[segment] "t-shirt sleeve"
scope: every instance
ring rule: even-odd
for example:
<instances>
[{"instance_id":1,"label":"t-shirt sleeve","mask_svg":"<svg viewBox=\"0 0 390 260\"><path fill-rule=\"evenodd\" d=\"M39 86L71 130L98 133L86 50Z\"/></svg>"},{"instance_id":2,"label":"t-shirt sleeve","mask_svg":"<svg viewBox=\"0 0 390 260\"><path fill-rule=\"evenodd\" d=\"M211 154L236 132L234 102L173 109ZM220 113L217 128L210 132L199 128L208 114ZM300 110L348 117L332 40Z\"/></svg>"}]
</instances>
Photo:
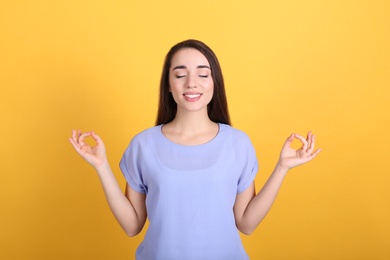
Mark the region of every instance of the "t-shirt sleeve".
<instances>
[{"instance_id":1,"label":"t-shirt sleeve","mask_svg":"<svg viewBox=\"0 0 390 260\"><path fill-rule=\"evenodd\" d=\"M121 159L119 164L121 171L130 187L137 192L142 193L147 193L147 190L143 180L141 163L142 157L140 146L136 139L133 139L125 151Z\"/></svg>"},{"instance_id":2,"label":"t-shirt sleeve","mask_svg":"<svg viewBox=\"0 0 390 260\"><path fill-rule=\"evenodd\" d=\"M242 165L242 169L241 174L238 181L237 189L237 193L240 193L247 189L254 180L256 175L259 168L255 150L248 136L244 136L239 143L240 148L239 151L239 161Z\"/></svg>"}]
</instances>

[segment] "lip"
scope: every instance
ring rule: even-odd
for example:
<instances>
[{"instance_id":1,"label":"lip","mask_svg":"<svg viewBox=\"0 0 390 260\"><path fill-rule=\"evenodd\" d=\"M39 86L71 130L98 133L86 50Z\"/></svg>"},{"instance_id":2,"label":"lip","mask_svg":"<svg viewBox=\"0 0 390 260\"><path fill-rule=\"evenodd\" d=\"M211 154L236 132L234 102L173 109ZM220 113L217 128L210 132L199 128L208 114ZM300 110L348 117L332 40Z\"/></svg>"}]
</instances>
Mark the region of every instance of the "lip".
<instances>
[{"instance_id":1,"label":"lip","mask_svg":"<svg viewBox=\"0 0 390 260\"><path fill-rule=\"evenodd\" d=\"M196 92L187 92L183 94L183 95L185 99L186 100L190 102L194 102L200 99L202 95L202 93Z\"/></svg>"}]
</instances>

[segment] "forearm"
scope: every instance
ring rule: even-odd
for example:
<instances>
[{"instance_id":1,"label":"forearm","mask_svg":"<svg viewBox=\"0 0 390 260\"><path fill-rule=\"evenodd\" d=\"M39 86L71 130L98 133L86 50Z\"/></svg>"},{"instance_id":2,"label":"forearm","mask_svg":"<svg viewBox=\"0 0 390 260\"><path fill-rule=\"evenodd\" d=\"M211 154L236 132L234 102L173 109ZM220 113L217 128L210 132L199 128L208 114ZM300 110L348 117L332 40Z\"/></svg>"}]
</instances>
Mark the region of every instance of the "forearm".
<instances>
[{"instance_id":1,"label":"forearm","mask_svg":"<svg viewBox=\"0 0 390 260\"><path fill-rule=\"evenodd\" d=\"M283 169L277 165L269 178L263 187L259 192L250 202L244 212L241 223L242 223L240 228L244 233L249 234L253 232L267 214L271 208L276 198L281 186L287 171Z\"/></svg>"},{"instance_id":2,"label":"forearm","mask_svg":"<svg viewBox=\"0 0 390 260\"><path fill-rule=\"evenodd\" d=\"M143 220L137 216L137 212L129 200L124 194L119 185L108 163L105 164L96 169L102 185L106 199L111 210L113 214L127 235L132 236L138 234L141 230L144 224Z\"/></svg>"}]
</instances>

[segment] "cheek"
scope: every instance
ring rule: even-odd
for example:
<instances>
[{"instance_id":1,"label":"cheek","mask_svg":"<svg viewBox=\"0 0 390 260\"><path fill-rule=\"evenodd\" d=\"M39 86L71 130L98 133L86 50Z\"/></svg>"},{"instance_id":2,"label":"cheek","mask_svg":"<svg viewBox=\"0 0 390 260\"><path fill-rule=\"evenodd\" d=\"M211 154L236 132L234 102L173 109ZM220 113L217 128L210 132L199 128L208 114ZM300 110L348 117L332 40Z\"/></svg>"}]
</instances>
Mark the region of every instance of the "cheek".
<instances>
[{"instance_id":1,"label":"cheek","mask_svg":"<svg viewBox=\"0 0 390 260\"><path fill-rule=\"evenodd\" d=\"M205 86L209 91L213 92L214 90L214 84L212 80L205 85Z\"/></svg>"},{"instance_id":2,"label":"cheek","mask_svg":"<svg viewBox=\"0 0 390 260\"><path fill-rule=\"evenodd\" d=\"M169 92L172 92L175 88L176 84L175 83L171 78L169 81Z\"/></svg>"},{"instance_id":3,"label":"cheek","mask_svg":"<svg viewBox=\"0 0 390 260\"><path fill-rule=\"evenodd\" d=\"M174 89L179 89L180 85L180 81L178 79L174 78L171 77L169 80L169 89L172 91L176 90Z\"/></svg>"}]
</instances>

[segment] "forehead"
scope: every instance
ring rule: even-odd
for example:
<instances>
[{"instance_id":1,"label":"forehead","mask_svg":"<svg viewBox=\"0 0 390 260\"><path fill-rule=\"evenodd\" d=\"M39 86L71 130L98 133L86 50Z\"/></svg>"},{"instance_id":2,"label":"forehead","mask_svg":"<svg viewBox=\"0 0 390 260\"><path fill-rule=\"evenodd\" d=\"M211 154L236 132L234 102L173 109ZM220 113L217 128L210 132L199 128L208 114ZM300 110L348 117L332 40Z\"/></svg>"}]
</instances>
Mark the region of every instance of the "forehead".
<instances>
[{"instance_id":1,"label":"forehead","mask_svg":"<svg viewBox=\"0 0 390 260\"><path fill-rule=\"evenodd\" d=\"M205 65L209 66L209 63L206 57L199 51L193 48L182 48L173 55L171 63L171 67L173 67L179 65L184 65L188 66L192 65L197 66L201 65Z\"/></svg>"}]
</instances>

